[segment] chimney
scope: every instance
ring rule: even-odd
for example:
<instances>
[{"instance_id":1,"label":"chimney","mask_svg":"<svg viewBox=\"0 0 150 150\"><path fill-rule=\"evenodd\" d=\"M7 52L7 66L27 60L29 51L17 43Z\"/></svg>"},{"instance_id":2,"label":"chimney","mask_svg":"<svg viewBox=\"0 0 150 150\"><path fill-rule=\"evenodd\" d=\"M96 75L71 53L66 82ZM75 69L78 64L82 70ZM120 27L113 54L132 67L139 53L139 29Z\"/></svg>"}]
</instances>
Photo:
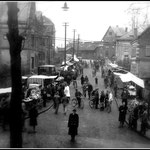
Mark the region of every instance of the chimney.
<instances>
[{"instance_id":1,"label":"chimney","mask_svg":"<svg viewBox=\"0 0 150 150\"><path fill-rule=\"evenodd\" d=\"M134 37L137 38L137 28L134 28Z\"/></svg>"},{"instance_id":2,"label":"chimney","mask_svg":"<svg viewBox=\"0 0 150 150\"><path fill-rule=\"evenodd\" d=\"M126 32L128 32L128 28L126 26L125 31Z\"/></svg>"}]
</instances>

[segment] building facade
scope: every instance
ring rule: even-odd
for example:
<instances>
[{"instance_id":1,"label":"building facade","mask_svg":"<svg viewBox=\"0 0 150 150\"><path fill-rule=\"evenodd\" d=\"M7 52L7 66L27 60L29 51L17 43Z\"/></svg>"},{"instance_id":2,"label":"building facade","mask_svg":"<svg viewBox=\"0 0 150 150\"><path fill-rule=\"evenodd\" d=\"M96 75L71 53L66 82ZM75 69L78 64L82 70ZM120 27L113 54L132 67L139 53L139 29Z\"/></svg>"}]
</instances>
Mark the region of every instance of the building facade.
<instances>
[{"instance_id":1,"label":"building facade","mask_svg":"<svg viewBox=\"0 0 150 150\"><path fill-rule=\"evenodd\" d=\"M19 34L20 34L25 37L25 40L23 41L21 55L22 75L27 75L33 73L31 72L37 73L37 67L40 65L46 64L50 64L50 61L53 57L55 49L54 50L55 44L54 40L55 34L55 27L53 23L47 18L43 16L41 12L37 11L36 10L36 2L17 2L19 10L18 15L18 24ZM8 18L7 13L8 10L6 2L1 2L0 9L0 64L1 66L6 65L10 66L10 65L9 44L7 39L6 38L6 33L8 33L7 18Z\"/></svg>"},{"instance_id":2,"label":"building facade","mask_svg":"<svg viewBox=\"0 0 150 150\"><path fill-rule=\"evenodd\" d=\"M103 48L105 52L105 57L106 57L112 61L114 61L116 54L116 40L122 36L127 32L126 29L120 28L119 26L113 27L110 26L106 32L102 39L103 44Z\"/></svg>"},{"instance_id":3,"label":"building facade","mask_svg":"<svg viewBox=\"0 0 150 150\"><path fill-rule=\"evenodd\" d=\"M140 78L143 79L145 84L145 88L143 90L143 96L148 99L149 99L148 94L150 94L150 42L149 44L150 38L150 27L147 27L137 38L137 39L132 42L132 49L131 60L132 58L131 67L131 72L135 74Z\"/></svg>"}]
</instances>

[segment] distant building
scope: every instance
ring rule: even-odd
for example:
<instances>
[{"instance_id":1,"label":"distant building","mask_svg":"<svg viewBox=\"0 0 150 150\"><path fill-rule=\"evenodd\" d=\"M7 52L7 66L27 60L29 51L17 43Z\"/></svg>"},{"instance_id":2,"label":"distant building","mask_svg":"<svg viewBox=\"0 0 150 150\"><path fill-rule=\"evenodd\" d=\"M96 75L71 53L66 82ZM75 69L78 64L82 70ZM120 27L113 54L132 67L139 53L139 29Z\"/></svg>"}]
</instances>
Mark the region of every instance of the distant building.
<instances>
[{"instance_id":1,"label":"distant building","mask_svg":"<svg viewBox=\"0 0 150 150\"><path fill-rule=\"evenodd\" d=\"M21 53L22 69L22 75L31 74L31 72L37 73L37 68L39 65L46 64L50 64L54 54L54 49L55 43L54 38L55 40L55 27L51 20L42 15L42 12L36 11L36 2L17 2L19 10L18 15L18 22L19 34L21 34L26 37L26 38L23 45L24 45ZM9 46L8 40L4 38L4 37L8 31L7 20L8 16L7 14L7 10L8 10L6 2L0 2L0 54L0 65L8 65L8 67L10 63Z\"/></svg>"},{"instance_id":2,"label":"distant building","mask_svg":"<svg viewBox=\"0 0 150 150\"><path fill-rule=\"evenodd\" d=\"M132 73L137 75L137 76L145 81L145 89L143 91L144 97L147 97L149 99L148 95L150 92L150 41L150 26L149 26L132 42L132 46L131 61L131 71Z\"/></svg>"},{"instance_id":3,"label":"distant building","mask_svg":"<svg viewBox=\"0 0 150 150\"><path fill-rule=\"evenodd\" d=\"M114 27L112 27L110 26L106 32L102 39L103 45L103 49L105 52L105 57L106 57L111 60L113 61L114 60L116 55L116 50L115 52L116 48L116 40L125 34L126 34L126 30L125 29L118 26Z\"/></svg>"},{"instance_id":4,"label":"distant building","mask_svg":"<svg viewBox=\"0 0 150 150\"><path fill-rule=\"evenodd\" d=\"M96 59L98 58L96 54L97 53L99 52L96 52L97 46L98 48L101 42L99 41L95 41L93 42L79 42L79 47L76 43L75 48L75 55L76 53L78 57L82 57L84 59ZM73 44L71 43L67 45L67 49L66 53L69 54L73 54ZM63 59L64 57L64 48L57 48L58 53L60 53L57 55L62 55Z\"/></svg>"},{"instance_id":5,"label":"distant building","mask_svg":"<svg viewBox=\"0 0 150 150\"><path fill-rule=\"evenodd\" d=\"M122 36L116 39L116 60L118 64L125 68L129 71L130 71L130 66L131 56L132 46L131 42L136 38L139 33L138 34L136 27L133 32L133 30L132 30L128 32L127 33L127 28L126 30L126 34L125 34Z\"/></svg>"}]
</instances>

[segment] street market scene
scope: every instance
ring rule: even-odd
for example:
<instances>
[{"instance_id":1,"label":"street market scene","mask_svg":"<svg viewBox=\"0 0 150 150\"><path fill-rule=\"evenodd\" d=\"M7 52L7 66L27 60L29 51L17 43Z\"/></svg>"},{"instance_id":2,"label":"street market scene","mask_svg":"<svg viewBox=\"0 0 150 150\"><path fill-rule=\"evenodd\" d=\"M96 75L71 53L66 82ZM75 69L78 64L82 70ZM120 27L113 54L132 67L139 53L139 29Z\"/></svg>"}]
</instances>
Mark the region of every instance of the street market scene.
<instances>
[{"instance_id":1,"label":"street market scene","mask_svg":"<svg viewBox=\"0 0 150 150\"><path fill-rule=\"evenodd\" d=\"M150 3L146 2L126 2L121 2L121 7L130 13L132 20L131 28L126 25L125 27L115 26L110 22L99 40L91 40L83 40L80 35L76 36L78 29L71 29L71 37L69 34L70 31L68 21L62 19L58 11L58 17L62 22L62 31L66 34L61 38L57 38L59 30L57 24L53 20L56 16L48 11L49 7L56 6L64 13L71 11L76 4L85 6L84 10L86 11L86 7L92 5L96 8L102 7L103 4L120 6L118 2L95 2L90 1L78 2L69 1L65 2L61 1L52 2L32 1L18 2L0 2L0 64L0 144L0 148L99 148L150 148L150 49L149 41L150 26L148 20L148 10ZM140 15L146 7L146 11L144 23L140 20Z\"/></svg>"}]
</instances>

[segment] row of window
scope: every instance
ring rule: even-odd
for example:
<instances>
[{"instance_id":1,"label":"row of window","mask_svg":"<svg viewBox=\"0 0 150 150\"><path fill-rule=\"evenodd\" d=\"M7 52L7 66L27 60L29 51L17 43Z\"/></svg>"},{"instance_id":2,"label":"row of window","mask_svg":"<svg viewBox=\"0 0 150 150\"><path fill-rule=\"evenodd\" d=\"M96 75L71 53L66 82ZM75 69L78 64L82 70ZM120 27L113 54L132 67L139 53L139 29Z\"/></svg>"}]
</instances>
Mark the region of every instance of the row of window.
<instances>
[{"instance_id":1,"label":"row of window","mask_svg":"<svg viewBox=\"0 0 150 150\"><path fill-rule=\"evenodd\" d=\"M49 46L49 42L50 42L48 37L46 38L38 37L32 36L31 39L31 46L33 47L37 47L41 45L42 46Z\"/></svg>"},{"instance_id":2,"label":"row of window","mask_svg":"<svg viewBox=\"0 0 150 150\"><path fill-rule=\"evenodd\" d=\"M132 50L132 56L136 56L139 55L139 49L135 47L133 47ZM145 54L146 57L150 57L150 45L146 45Z\"/></svg>"}]
</instances>

